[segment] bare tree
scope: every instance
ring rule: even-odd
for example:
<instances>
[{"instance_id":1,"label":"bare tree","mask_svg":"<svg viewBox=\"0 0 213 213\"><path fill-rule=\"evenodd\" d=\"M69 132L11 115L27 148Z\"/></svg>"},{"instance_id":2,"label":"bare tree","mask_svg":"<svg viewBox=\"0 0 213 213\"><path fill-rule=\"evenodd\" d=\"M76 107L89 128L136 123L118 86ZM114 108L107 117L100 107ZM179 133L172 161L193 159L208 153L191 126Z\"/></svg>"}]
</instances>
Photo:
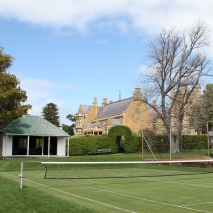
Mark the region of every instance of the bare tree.
<instances>
[{"instance_id":1,"label":"bare tree","mask_svg":"<svg viewBox=\"0 0 213 213\"><path fill-rule=\"evenodd\" d=\"M204 22L197 22L192 28L184 30L183 32L177 31L175 29L163 30L157 35L155 39L148 44L148 53L145 65L146 65L147 69L145 72L141 73L141 77L139 81L143 89L143 101L155 110L156 114L161 118L164 126L169 137L171 129L172 122L176 122L177 133L176 148L179 147L179 143L181 139L183 127L183 121L186 114L186 108L193 93L197 88L202 77L210 74L210 68L208 68L209 61L207 58L206 49L210 44L208 36L209 36L209 29ZM154 106L151 102L155 99L160 107ZM178 152L178 149L173 149L173 152ZM175 143L173 138L172 143Z\"/></svg>"}]
</instances>

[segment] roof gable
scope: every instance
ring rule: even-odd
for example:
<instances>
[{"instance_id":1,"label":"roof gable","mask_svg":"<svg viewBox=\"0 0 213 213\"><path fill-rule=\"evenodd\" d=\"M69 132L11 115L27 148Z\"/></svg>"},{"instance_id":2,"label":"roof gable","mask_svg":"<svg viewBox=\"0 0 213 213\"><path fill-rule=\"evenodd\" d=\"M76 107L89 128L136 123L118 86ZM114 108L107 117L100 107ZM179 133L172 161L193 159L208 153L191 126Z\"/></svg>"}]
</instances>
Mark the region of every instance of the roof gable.
<instances>
[{"instance_id":1,"label":"roof gable","mask_svg":"<svg viewBox=\"0 0 213 213\"><path fill-rule=\"evenodd\" d=\"M30 135L49 136L60 136L67 137L69 136L67 133L46 120L38 116L24 116L17 119L11 123L6 126L2 129L0 130L2 131L9 134L14 134Z\"/></svg>"},{"instance_id":2,"label":"roof gable","mask_svg":"<svg viewBox=\"0 0 213 213\"><path fill-rule=\"evenodd\" d=\"M117 101L117 102L110 103L105 105L101 110L94 120L102 118L109 117L114 115L118 115L121 114L127 110L127 109L134 100L132 96L131 98L126 99Z\"/></svg>"},{"instance_id":3,"label":"roof gable","mask_svg":"<svg viewBox=\"0 0 213 213\"><path fill-rule=\"evenodd\" d=\"M93 106L89 105L81 105L82 109L84 113L88 113L88 112L91 108Z\"/></svg>"}]
</instances>

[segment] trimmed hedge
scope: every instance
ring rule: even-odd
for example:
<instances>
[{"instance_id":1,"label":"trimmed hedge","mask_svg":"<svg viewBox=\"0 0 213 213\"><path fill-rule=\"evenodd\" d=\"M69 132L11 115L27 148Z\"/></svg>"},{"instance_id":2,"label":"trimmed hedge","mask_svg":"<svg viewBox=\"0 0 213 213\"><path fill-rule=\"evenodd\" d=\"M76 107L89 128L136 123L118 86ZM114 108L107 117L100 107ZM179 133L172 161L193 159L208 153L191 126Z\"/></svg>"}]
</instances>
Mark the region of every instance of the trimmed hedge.
<instances>
[{"instance_id":1,"label":"trimmed hedge","mask_svg":"<svg viewBox=\"0 0 213 213\"><path fill-rule=\"evenodd\" d=\"M129 140L131 140L132 136L132 132L130 128L126 126L122 125L118 125L111 127L109 130L108 137L114 140L117 140L115 139L119 136L124 136L125 140L125 142Z\"/></svg>"},{"instance_id":2,"label":"trimmed hedge","mask_svg":"<svg viewBox=\"0 0 213 213\"><path fill-rule=\"evenodd\" d=\"M98 137L79 137L77 138L70 138L69 150L69 154L72 155L80 155L95 154L97 151L98 147L97 145Z\"/></svg>"},{"instance_id":3,"label":"trimmed hedge","mask_svg":"<svg viewBox=\"0 0 213 213\"><path fill-rule=\"evenodd\" d=\"M118 153L119 149L118 142L117 144L116 137L120 135L116 131L112 134L111 132L111 137L108 136L110 135L92 136L73 137L70 137L70 142L69 155L88 155L97 154L97 150L102 149L111 149L111 153ZM182 135L182 150L193 150L208 149L207 139L207 135ZM130 138L129 130L125 131L123 129L122 136L125 134L125 153L132 153L141 152L142 138L141 136L133 134ZM170 144L169 139L166 135L156 135L154 136L147 136L146 138L151 144L153 148L160 152L169 152L170 148ZM149 151L149 150L144 140L144 147L143 147L145 151Z\"/></svg>"},{"instance_id":4,"label":"trimmed hedge","mask_svg":"<svg viewBox=\"0 0 213 213\"><path fill-rule=\"evenodd\" d=\"M208 149L208 139L206 135L183 135L182 138L182 147L183 149L187 149L191 150L194 149L199 150L204 149Z\"/></svg>"},{"instance_id":5,"label":"trimmed hedge","mask_svg":"<svg viewBox=\"0 0 213 213\"><path fill-rule=\"evenodd\" d=\"M136 153L141 151L142 137L137 135L135 135L130 138L132 139L126 142L125 143L125 153Z\"/></svg>"},{"instance_id":6,"label":"trimmed hedge","mask_svg":"<svg viewBox=\"0 0 213 213\"><path fill-rule=\"evenodd\" d=\"M118 152L118 148L117 143L109 139L107 135L103 135L101 136L88 136L90 137L85 136L74 138L70 137L69 150L69 155L86 155L97 154L97 150L102 149L111 149L111 153L116 153Z\"/></svg>"}]
</instances>

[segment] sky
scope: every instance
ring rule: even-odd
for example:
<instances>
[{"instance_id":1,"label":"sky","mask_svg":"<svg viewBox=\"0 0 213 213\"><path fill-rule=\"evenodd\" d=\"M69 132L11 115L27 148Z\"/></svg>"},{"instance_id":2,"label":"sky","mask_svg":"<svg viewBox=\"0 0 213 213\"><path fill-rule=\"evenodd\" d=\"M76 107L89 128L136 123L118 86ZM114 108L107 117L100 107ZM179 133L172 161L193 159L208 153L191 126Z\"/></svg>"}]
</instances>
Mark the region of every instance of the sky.
<instances>
[{"instance_id":1,"label":"sky","mask_svg":"<svg viewBox=\"0 0 213 213\"><path fill-rule=\"evenodd\" d=\"M8 71L17 76L20 81L20 87L27 92L28 99L26 103L32 105L32 109L27 112L31 115L41 116L42 108L47 104L51 102L57 105L59 109L60 123L69 125L72 123L65 117L69 114L76 114L80 105L92 105L95 96L100 106L103 98L107 98L109 102L131 97L141 71L144 67L144 61L147 51L147 45L157 34L162 29L167 29L174 27L178 30L182 30L192 26L198 21L203 21L209 26L212 35L213 23L213 1L209 0L124 0L29 0L0 0L0 46L4 48L4 52L14 57L13 64ZM213 49L209 47L208 52L210 61L213 56ZM212 83L208 78L207 83Z\"/></svg>"}]
</instances>

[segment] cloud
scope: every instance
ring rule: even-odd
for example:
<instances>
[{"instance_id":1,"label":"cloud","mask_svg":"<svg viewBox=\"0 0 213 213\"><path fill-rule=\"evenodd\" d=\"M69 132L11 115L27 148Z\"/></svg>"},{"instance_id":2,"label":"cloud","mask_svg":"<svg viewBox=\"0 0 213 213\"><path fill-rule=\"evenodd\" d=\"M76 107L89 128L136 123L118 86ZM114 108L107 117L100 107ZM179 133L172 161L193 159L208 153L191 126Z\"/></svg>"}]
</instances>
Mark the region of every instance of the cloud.
<instances>
[{"instance_id":1,"label":"cloud","mask_svg":"<svg viewBox=\"0 0 213 213\"><path fill-rule=\"evenodd\" d=\"M169 27L174 25L178 28L182 28L188 25L192 25L196 20L200 19L206 22L210 26L212 25L213 15L211 9L213 6L213 2L208 0L161 0L143 1L121 0L109 0L105 1L89 0L53 0L8 0L6 1L0 1L0 16L1 16L7 19L16 19L20 21L43 26L52 27L56 29L63 28L70 28L82 32L86 32L95 28L98 30L100 28L107 30L115 28L121 32L126 33L131 31L134 29L141 33L147 32L149 33L158 31L161 27ZM70 33L70 29L66 30Z\"/></svg>"},{"instance_id":2,"label":"cloud","mask_svg":"<svg viewBox=\"0 0 213 213\"><path fill-rule=\"evenodd\" d=\"M27 99L35 103L39 99L41 100L49 98L54 96L54 91L56 92L60 89L70 89L75 90L80 88L78 88L73 86L73 87L69 85L60 84L43 79L28 78L22 77L18 77L20 80L20 85L23 90L27 91L27 96L31 98Z\"/></svg>"},{"instance_id":3,"label":"cloud","mask_svg":"<svg viewBox=\"0 0 213 213\"><path fill-rule=\"evenodd\" d=\"M53 89L64 88L72 89L76 89L78 88L73 86L68 85L60 84L53 82L50 81L45 79L28 78L26 78L22 77L21 80L21 84L24 86L35 88L39 87L37 86L44 88L49 88Z\"/></svg>"},{"instance_id":4,"label":"cloud","mask_svg":"<svg viewBox=\"0 0 213 213\"><path fill-rule=\"evenodd\" d=\"M22 77L18 75L20 74L17 75L20 80L20 85L21 89L25 90L27 93L28 101L24 104L30 104L32 105L32 109L28 111L29 114L34 115L41 116L42 109L46 104L51 102L56 104L58 106L62 124L63 123L68 123L70 122L66 119L66 115L70 113L74 113L75 109L71 107L69 107L73 105L73 101L68 98L64 98L64 96L69 97L69 95L73 90L82 89L72 86L68 85L60 84L43 79L28 78Z\"/></svg>"}]
</instances>

